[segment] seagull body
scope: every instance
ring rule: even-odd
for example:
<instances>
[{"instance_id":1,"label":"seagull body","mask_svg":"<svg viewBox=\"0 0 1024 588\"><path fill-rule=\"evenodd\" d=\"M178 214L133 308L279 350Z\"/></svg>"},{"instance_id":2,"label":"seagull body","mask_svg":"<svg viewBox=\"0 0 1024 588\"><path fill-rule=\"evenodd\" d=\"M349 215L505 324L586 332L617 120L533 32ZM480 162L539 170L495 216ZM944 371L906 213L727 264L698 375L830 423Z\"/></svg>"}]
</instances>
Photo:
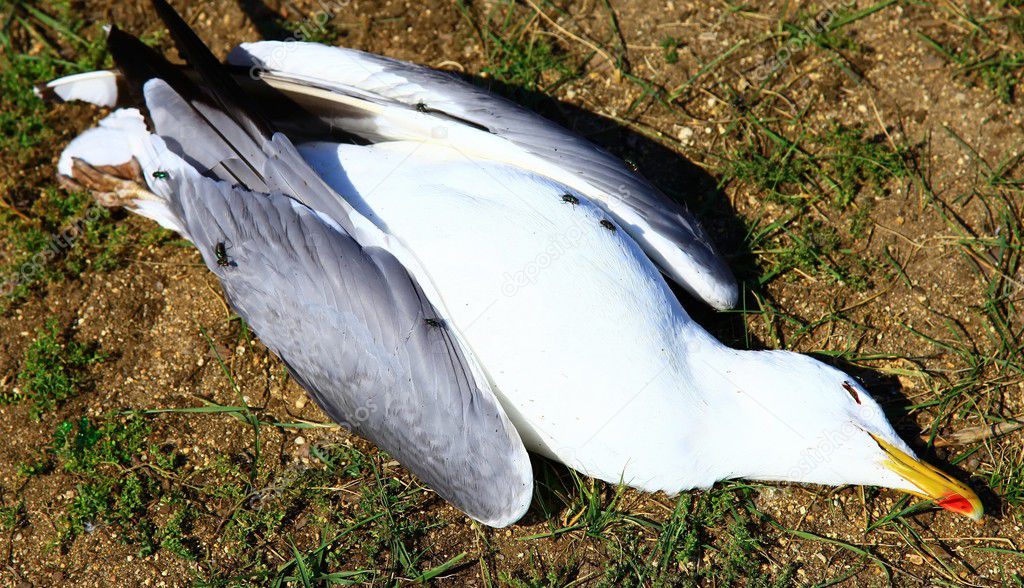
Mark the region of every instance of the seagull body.
<instances>
[{"instance_id":1,"label":"seagull body","mask_svg":"<svg viewBox=\"0 0 1024 588\"><path fill-rule=\"evenodd\" d=\"M687 408L694 398L678 383L692 381L686 361L688 350L717 343L687 316L658 272L636 243L598 207L563 185L507 165L469 160L453 148L399 141L372 146L314 144L299 150L327 182L338 189L348 183L364 204L361 212L400 238L421 261L453 321L485 368L527 448L562 462L589 475L650 490L677 490L714 483L714 478L696 480L685 474L694 463L694 446L686 441L703 417Z\"/></svg>"},{"instance_id":2,"label":"seagull body","mask_svg":"<svg viewBox=\"0 0 1024 588\"><path fill-rule=\"evenodd\" d=\"M304 129L323 122L372 144L341 143L315 136L295 149L283 134L265 132L214 87L214 109L171 71L125 75L140 81L157 134L151 134L135 110L121 110L71 143L62 156L59 173L76 183L133 159L140 162L145 186L110 188L128 207L192 238L234 306L332 418L377 442L469 516L501 527L524 513L524 447L609 482L673 493L731 478L887 486L935 499L945 508L978 517L982 507L970 489L917 459L867 392L845 373L795 353L739 351L725 347L687 315L660 272L719 308L735 301L735 284L694 219L615 159L547 121L432 70L352 51L307 44L245 44L229 57L297 107L272 117L279 127ZM49 88L65 99L93 96L109 101L117 78L94 74ZM387 404L382 416L355 418L367 399ZM374 272L333 261L333 257L369 256ZM418 333L415 345L394 337L404 327ZM432 382L458 394L437 397L427 393ZM396 314L390 307L408 308L419 292L420 310ZM382 341L401 347L396 365ZM179 44L183 24L168 23ZM411 391L401 381L418 377ZM204 83L221 83L206 71Z\"/></svg>"},{"instance_id":3,"label":"seagull body","mask_svg":"<svg viewBox=\"0 0 1024 588\"><path fill-rule=\"evenodd\" d=\"M507 164L469 159L458 149L422 142L391 142L368 146L313 142L299 147L305 159L340 194L350 194L364 216L402 239L426 269L452 319L486 369L497 394L527 448L604 481L673 494L732 478L877 485L915 490L910 483L877 464L878 445L869 431L910 456L914 454L889 425L881 409L853 378L811 358L794 353L733 350L719 342L689 316L637 243L608 219L604 210L565 186ZM799 390L816 390L808 399Z\"/></svg>"}]
</instances>

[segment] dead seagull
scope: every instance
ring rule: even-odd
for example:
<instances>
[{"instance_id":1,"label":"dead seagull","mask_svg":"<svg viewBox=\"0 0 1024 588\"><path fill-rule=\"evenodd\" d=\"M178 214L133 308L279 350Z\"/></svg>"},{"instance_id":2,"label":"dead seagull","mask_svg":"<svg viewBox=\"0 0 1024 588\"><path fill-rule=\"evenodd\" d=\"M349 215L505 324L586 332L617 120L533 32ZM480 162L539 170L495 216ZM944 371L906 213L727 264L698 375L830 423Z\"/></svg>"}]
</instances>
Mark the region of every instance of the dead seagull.
<instances>
[{"instance_id":1,"label":"dead seagull","mask_svg":"<svg viewBox=\"0 0 1024 588\"><path fill-rule=\"evenodd\" d=\"M531 113L440 73L361 52L300 43L253 43L234 50L231 61L252 71L259 83L242 89L163 0L154 2L193 71L176 68L123 32L112 28L107 41L121 74L96 72L49 83L47 92L114 106L133 90L144 98L153 132L136 109L120 109L74 140L61 156L59 173L72 185L88 187L106 204L123 205L189 237L220 280L231 303L331 417L378 444L469 516L493 526L509 525L526 511L532 481L524 446L602 480L672 494L730 478L891 487L934 500L942 507L978 519L982 504L968 487L919 459L894 431L877 402L850 376L804 355L781 351L737 351L722 345L686 314L658 269L719 307L731 304L736 286L691 216L672 206L621 162ZM358 144L326 140L337 130L362 139ZM276 106L267 122L251 104ZM296 149L275 123L302 142Z\"/></svg>"}]
</instances>

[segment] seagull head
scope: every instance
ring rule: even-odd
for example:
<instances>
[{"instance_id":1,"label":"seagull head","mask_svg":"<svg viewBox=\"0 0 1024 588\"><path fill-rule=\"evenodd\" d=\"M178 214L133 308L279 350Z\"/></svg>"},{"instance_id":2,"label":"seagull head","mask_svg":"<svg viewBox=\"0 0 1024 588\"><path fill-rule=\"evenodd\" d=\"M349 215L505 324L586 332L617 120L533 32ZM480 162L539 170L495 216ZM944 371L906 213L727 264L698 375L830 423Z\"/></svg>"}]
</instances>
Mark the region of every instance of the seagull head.
<instances>
[{"instance_id":1,"label":"seagull head","mask_svg":"<svg viewBox=\"0 0 1024 588\"><path fill-rule=\"evenodd\" d=\"M979 520L984 510L978 496L968 486L919 458L895 431L879 405L863 387L850 375L807 356L785 351L733 352L729 361L709 362L702 376L723 382L716 392L730 396L724 408L730 414L721 421L733 423L717 439L740 469L729 472L730 477L837 485L855 484L888 487L931 500L943 508Z\"/></svg>"}]
</instances>

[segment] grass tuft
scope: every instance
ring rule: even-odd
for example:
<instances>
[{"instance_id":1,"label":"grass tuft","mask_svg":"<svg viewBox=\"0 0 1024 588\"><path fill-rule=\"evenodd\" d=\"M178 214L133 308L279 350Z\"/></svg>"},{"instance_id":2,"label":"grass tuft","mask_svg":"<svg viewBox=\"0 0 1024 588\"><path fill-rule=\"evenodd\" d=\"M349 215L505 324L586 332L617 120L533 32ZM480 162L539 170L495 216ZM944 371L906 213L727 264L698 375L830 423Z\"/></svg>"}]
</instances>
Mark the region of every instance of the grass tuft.
<instances>
[{"instance_id":1,"label":"grass tuft","mask_svg":"<svg viewBox=\"0 0 1024 588\"><path fill-rule=\"evenodd\" d=\"M121 541L137 547L141 556L151 555L163 547L183 558L191 559L195 556L185 535L190 516L179 494L165 492L160 477L171 474L178 464L175 454L150 444L151 430L146 420L138 416L108 416L97 422L84 417L74 422L63 422L55 429L48 453L52 471L65 473L76 480L74 496L62 517L57 545L64 548L77 538L106 527L116 530Z\"/></svg>"},{"instance_id":2,"label":"grass tuft","mask_svg":"<svg viewBox=\"0 0 1024 588\"><path fill-rule=\"evenodd\" d=\"M737 181L746 184L783 208L781 218L767 224L755 223L749 233L750 250L763 254L764 267L758 282L762 285L793 270L834 283L846 284L859 292L870 287L872 270L883 262L861 256L854 245L865 233L873 201L857 197L867 191L883 196L894 183L906 181L910 173L906 162L913 152L906 146L893 146L882 136L868 136L863 128L834 124L819 132L803 130L792 140L749 115L751 123L742 127L746 139L723 164L723 183Z\"/></svg>"},{"instance_id":3,"label":"grass tuft","mask_svg":"<svg viewBox=\"0 0 1024 588\"><path fill-rule=\"evenodd\" d=\"M30 402L30 415L38 421L47 413L51 412L78 394L85 383L85 368L103 359L94 346L72 341L69 334L61 332L54 320L50 320L45 327L37 332L37 338L31 343L24 356L18 378L19 387L9 392L0 392L0 403Z\"/></svg>"},{"instance_id":4,"label":"grass tuft","mask_svg":"<svg viewBox=\"0 0 1024 588\"><path fill-rule=\"evenodd\" d=\"M563 51L537 30L532 14L513 3L497 3L482 15L476 7L470 7L460 1L460 8L464 17L472 23L485 49L487 65L482 72L508 86L493 88L528 106L537 106L537 93L551 93L559 87L580 75L579 66L573 56Z\"/></svg>"}]
</instances>

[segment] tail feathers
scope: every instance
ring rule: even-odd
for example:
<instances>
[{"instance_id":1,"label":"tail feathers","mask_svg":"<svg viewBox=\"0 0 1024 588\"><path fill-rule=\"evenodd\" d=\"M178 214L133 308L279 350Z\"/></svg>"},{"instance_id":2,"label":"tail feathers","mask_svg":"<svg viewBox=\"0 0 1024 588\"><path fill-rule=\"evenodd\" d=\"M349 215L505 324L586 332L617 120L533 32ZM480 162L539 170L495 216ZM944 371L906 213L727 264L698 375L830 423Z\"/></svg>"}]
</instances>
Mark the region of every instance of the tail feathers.
<instances>
[{"instance_id":1,"label":"tail feathers","mask_svg":"<svg viewBox=\"0 0 1024 588\"><path fill-rule=\"evenodd\" d=\"M60 102L83 101L97 106L111 108L116 106L123 93L120 76L114 71L99 70L66 76L37 86L35 90L36 95L45 100Z\"/></svg>"},{"instance_id":2,"label":"tail feathers","mask_svg":"<svg viewBox=\"0 0 1024 588\"><path fill-rule=\"evenodd\" d=\"M99 125L84 132L71 141L61 154L58 164L58 172L70 185L90 189L101 204L108 206L126 206L134 212L158 222L162 226L188 237L173 204L158 194L165 191L153 189L151 185L173 173L184 173L184 162L171 154L161 139L150 133L140 112L135 109L121 109L112 113L100 121Z\"/></svg>"}]
</instances>

